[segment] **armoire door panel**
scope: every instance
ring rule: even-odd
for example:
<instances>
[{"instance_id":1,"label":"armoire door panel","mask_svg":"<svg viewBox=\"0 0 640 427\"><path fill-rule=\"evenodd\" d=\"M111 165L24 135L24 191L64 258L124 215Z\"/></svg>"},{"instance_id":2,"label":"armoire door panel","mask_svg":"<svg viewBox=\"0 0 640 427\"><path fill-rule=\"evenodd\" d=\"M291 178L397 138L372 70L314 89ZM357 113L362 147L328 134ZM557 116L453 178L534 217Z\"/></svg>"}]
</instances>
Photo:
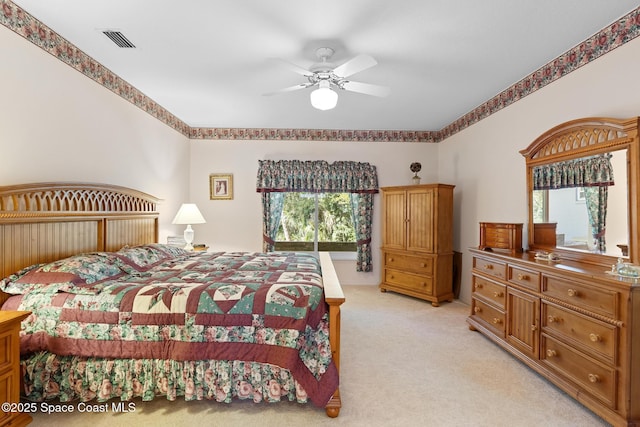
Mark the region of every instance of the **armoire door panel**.
<instances>
[{"instance_id":1,"label":"armoire door panel","mask_svg":"<svg viewBox=\"0 0 640 427\"><path fill-rule=\"evenodd\" d=\"M407 192L407 214L410 226L408 229L407 244L407 250L414 251L418 251L433 252L434 197L434 193L433 189L423 189L414 191L411 190Z\"/></svg>"},{"instance_id":2,"label":"armoire door panel","mask_svg":"<svg viewBox=\"0 0 640 427\"><path fill-rule=\"evenodd\" d=\"M384 215L387 219L383 224L383 239L387 247L397 249L405 249L406 243L406 222L407 218L406 213L406 201L405 192L389 192L384 195Z\"/></svg>"}]
</instances>

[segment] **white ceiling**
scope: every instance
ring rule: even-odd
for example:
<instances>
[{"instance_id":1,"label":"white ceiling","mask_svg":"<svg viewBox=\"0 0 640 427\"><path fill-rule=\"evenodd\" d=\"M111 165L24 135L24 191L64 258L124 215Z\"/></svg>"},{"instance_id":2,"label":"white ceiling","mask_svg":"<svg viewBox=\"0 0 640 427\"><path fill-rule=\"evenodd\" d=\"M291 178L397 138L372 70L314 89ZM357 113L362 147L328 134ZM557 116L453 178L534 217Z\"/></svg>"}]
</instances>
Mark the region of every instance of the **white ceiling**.
<instances>
[{"instance_id":1,"label":"white ceiling","mask_svg":"<svg viewBox=\"0 0 640 427\"><path fill-rule=\"evenodd\" d=\"M13 0L18 5L192 127L253 128L439 130L639 6L638 1L624 0L329 0L319 1L297 0ZM326 112L313 109L309 101L310 88L269 97L262 94L307 81L275 59L282 59L306 68L316 62L315 49L324 46L334 48L336 65L364 52L379 61L377 66L351 76L351 80L388 86L392 93L384 99L341 90L337 108ZM120 49L102 34L103 29L120 30L137 48Z\"/></svg>"}]
</instances>

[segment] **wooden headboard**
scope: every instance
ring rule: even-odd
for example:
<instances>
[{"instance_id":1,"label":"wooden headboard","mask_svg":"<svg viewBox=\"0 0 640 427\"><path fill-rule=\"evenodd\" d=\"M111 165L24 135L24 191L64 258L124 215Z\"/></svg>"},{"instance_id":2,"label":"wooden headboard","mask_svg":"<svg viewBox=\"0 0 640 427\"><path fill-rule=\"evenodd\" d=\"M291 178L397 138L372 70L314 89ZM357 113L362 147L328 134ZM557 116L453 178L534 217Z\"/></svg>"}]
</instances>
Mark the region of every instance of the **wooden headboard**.
<instances>
[{"instance_id":1,"label":"wooden headboard","mask_svg":"<svg viewBox=\"0 0 640 427\"><path fill-rule=\"evenodd\" d=\"M158 242L158 225L157 198L135 190L112 185L64 182L60 183L40 183L0 187L0 279L32 264L49 262L83 252L104 251L115 251L126 245Z\"/></svg>"}]
</instances>

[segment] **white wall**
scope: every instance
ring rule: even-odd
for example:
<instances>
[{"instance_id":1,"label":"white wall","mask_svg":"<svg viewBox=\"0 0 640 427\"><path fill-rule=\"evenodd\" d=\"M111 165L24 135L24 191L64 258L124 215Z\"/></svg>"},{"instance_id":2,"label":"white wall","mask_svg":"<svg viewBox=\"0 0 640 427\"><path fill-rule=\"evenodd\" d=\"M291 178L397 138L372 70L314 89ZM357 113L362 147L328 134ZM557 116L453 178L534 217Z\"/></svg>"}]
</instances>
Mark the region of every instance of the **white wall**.
<instances>
[{"instance_id":1,"label":"white wall","mask_svg":"<svg viewBox=\"0 0 640 427\"><path fill-rule=\"evenodd\" d=\"M467 248L477 246L479 242L479 221L527 222L527 209L524 159L518 152L551 127L569 120L592 116L626 118L640 115L640 82L637 72L640 61L640 38L628 43L457 134L439 144L439 179L456 185L456 205L455 248L464 252L461 295L463 301L470 302L471 276L470 272L471 258Z\"/></svg>"},{"instance_id":2,"label":"white wall","mask_svg":"<svg viewBox=\"0 0 640 427\"><path fill-rule=\"evenodd\" d=\"M265 159L277 160L286 159L337 161L342 160L368 162L376 166L380 186L402 185L411 184L412 173L408 166L415 161L422 162L422 170L419 174L423 183L436 182L438 173L437 158L438 144L404 143L281 141L221 141L199 140L192 141L191 156L191 198L198 206L207 220L206 224L193 226L197 241L208 244L212 250L241 250L258 251L262 249L262 216L261 197L256 191L258 160ZM338 261L334 263L342 284L378 284L380 280L380 198L378 194L374 198L374 227L372 240L374 272L357 274L354 261ZM223 200L209 200L209 184L208 178L210 173L232 173L234 182L234 199L229 201Z\"/></svg>"},{"instance_id":3,"label":"white wall","mask_svg":"<svg viewBox=\"0 0 640 427\"><path fill-rule=\"evenodd\" d=\"M189 195L189 142L187 138L115 94L96 83L5 27L0 25L0 79L2 86L0 93L0 155L2 159L0 170L0 185L5 185L51 181L71 181L115 184L136 189L166 200L159 205L161 239L177 228L170 223L181 202Z\"/></svg>"},{"instance_id":4,"label":"white wall","mask_svg":"<svg viewBox=\"0 0 640 427\"><path fill-rule=\"evenodd\" d=\"M188 141L185 137L56 59L4 27L0 25L0 80L3 84L0 100L0 185L42 181L77 181L110 183L134 188L164 199L160 207L162 241L169 234L179 234L182 227L169 224L180 204L189 198L199 205L209 223L195 226L196 239L207 243L214 249L260 250L261 246L261 215L260 196L254 191L258 159L346 160L367 161L377 166L381 186L410 184L409 164L417 160L423 164L422 181L455 184L455 249L464 253L461 300L470 301L470 258L467 248L478 245L478 222L485 221L527 222L524 158L518 153L545 130L568 120L588 116L630 117L640 115L640 80L636 76L640 58L640 39L636 39L499 112L460 132L440 144L319 142L299 141ZM352 262L337 262L339 278L345 283L378 284L379 278L380 216L378 195L374 217L374 273L356 273ZM232 173L234 177L234 199L230 201L209 201L208 177L210 173Z\"/></svg>"}]
</instances>

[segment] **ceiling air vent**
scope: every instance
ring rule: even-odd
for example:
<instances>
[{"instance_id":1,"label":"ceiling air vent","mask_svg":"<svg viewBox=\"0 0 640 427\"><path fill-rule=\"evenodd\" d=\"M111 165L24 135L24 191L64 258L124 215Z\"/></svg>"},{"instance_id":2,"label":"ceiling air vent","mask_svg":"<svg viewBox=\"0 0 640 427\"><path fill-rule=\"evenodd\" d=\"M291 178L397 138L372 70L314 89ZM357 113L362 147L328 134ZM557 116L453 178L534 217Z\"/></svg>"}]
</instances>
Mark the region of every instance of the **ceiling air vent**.
<instances>
[{"instance_id":1,"label":"ceiling air vent","mask_svg":"<svg viewBox=\"0 0 640 427\"><path fill-rule=\"evenodd\" d=\"M105 35L115 43L118 47L123 48L135 48L135 46L119 31L106 30L101 32Z\"/></svg>"}]
</instances>

